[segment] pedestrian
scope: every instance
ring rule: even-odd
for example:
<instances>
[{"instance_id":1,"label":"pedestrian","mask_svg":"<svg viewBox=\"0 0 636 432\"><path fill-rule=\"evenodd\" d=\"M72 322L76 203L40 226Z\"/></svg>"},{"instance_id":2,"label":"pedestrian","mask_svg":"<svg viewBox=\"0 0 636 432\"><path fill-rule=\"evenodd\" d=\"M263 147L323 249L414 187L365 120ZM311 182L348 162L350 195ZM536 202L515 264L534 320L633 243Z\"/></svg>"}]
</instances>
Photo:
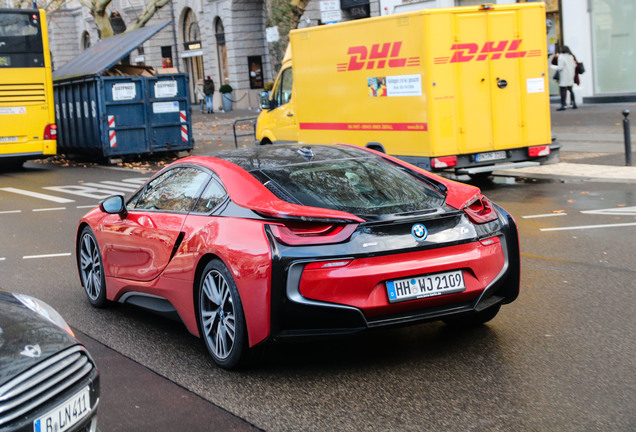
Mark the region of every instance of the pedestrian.
<instances>
[{"instance_id":1,"label":"pedestrian","mask_svg":"<svg viewBox=\"0 0 636 432\"><path fill-rule=\"evenodd\" d=\"M203 91L205 95L206 102L208 113L213 113L213 96L215 89L214 83L210 76L207 76L203 84Z\"/></svg>"},{"instance_id":2,"label":"pedestrian","mask_svg":"<svg viewBox=\"0 0 636 432\"><path fill-rule=\"evenodd\" d=\"M199 79L195 86L195 88L196 102L200 104L202 115L204 112L204 103L207 110L207 102L205 101L206 97L204 92L203 91L203 80Z\"/></svg>"},{"instance_id":3,"label":"pedestrian","mask_svg":"<svg viewBox=\"0 0 636 432\"><path fill-rule=\"evenodd\" d=\"M561 46L560 53L555 55L556 61L557 71L559 75L559 82L561 106L556 111L562 111L566 109L566 102L567 94L569 91L573 110L577 108L573 88L575 81L578 85L578 77L576 71L577 61L567 45ZM553 64L556 62L553 58Z\"/></svg>"}]
</instances>

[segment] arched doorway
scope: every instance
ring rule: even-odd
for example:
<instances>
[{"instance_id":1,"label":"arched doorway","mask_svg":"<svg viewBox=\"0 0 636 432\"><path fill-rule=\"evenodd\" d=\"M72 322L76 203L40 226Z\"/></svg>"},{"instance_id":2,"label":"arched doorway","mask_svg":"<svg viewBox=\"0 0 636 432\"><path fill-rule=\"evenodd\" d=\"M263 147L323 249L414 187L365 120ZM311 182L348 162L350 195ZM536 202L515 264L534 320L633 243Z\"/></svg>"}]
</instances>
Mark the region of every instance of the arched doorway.
<instances>
[{"instance_id":1,"label":"arched doorway","mask_svg":"<svg viewBox=\"0 0 636 432\"><path fill-rule=\"evenodd\" d=\"M199 101L196 100L195 85L204 79L204 72L202 56L203 54L201 42L201 37L198 23L193 9L186 9L184 14L183 25L183 37L185 49L181 56L184 60L185 66L185 71L189 76L189 87L191 98L191 102L195 103Z\"/></svg>"},{"instance_id":2,"label":"arched doorway","mask_svg":"<svg viewBox=\"0 0 636 432\"><path fill-rule=\"evenodd\" d=\"M227 52L224 28L222 21L219 17L217 17L214 24L216 41L217 47L217 57L219 64L220 77L220 81L219 86L226 83L229 83L229 70L227 56Z\"/></svg>"}]
</instances>

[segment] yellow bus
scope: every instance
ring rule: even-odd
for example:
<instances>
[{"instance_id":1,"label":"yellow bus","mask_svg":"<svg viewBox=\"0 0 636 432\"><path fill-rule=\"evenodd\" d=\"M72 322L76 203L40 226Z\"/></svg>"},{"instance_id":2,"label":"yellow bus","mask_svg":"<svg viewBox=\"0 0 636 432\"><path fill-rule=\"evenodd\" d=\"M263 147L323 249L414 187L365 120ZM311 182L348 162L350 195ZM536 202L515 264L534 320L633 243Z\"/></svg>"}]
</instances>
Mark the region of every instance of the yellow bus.
<instances>
[{"instance_id":1,"label":"yellow bus","mask_svg":"<svg viewBox=\"0 0 636 432\"><path fill-rule=\"evenodd\" d=\"M51 67L46 20L44 10L28 9L8 9L0 8L0 165L20 165L26 160L46 157L56 154L56 132Z\"/></svg>"}]
</instances>

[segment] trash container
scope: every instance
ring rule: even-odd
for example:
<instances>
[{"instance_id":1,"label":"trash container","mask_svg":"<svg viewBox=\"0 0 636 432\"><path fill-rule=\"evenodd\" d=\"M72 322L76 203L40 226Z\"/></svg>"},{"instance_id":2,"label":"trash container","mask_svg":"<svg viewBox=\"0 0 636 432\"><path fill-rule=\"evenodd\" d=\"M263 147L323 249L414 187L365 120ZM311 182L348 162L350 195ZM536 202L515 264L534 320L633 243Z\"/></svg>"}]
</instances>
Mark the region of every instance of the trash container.
<instances>
[{"instance_id":1,"label":"trash container","mask_svg":"<svg viewBox=\"0 0 636 432\"><path fill-rule=\"evenodd\" d=\"M58 152L66 154L79 154L99 158L107 158L128 155L140 155L158 152L189 150L195 146L191 131L190 99L188 88L188 75L181 73L159 74L149 67L118 64L135 49L170 23L155 25L108 38L90 48L53 73L55 106L56 113Z\"/></svg>"}]
</instances>

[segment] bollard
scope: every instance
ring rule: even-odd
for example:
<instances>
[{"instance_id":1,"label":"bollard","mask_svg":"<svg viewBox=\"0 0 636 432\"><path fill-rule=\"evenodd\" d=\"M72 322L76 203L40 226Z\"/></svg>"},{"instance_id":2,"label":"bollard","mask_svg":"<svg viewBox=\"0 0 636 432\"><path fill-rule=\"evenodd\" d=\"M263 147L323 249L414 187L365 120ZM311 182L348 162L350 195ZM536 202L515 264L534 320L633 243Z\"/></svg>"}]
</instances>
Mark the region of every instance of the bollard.
<instances>
[{"instance_id":1,"label":"bollard","mask_svg":"<svg viewBox=\"0 0 636 432\"><path fill-rule=\"evenodd\" d=\"M631 147L630 126L628 116L630 112L629 110L625 109L622 113L624 116L623 124L624 132L625 152L625 156L626 166L632 166L632 152Z\"/></svg>"}]
</instances>

